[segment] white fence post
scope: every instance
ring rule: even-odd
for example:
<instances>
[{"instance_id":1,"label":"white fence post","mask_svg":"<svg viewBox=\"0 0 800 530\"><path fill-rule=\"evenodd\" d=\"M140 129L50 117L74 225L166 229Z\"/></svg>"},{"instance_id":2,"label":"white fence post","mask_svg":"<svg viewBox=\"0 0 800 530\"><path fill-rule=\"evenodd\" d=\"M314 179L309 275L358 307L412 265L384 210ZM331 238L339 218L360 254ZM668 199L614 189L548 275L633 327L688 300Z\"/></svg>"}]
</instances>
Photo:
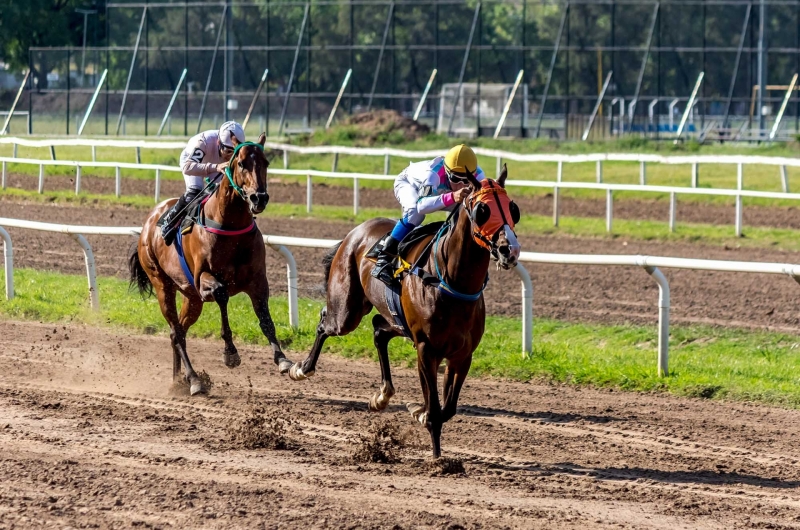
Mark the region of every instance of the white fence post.
<instances>
[{"instance_id":1,"label":"white fence post","mask_svg":"<svg viewBox=\"0 0 800 530\"><path fill-rule=\"evenodd\" d=\"M737 195L735 199L735 233L736 237L742 237L742 220L743 216L742 207L742 195Z\"/></svg>"},{"instance_id":2,"label":"white fence post","mask_svg":"<svg viewBox=\"0 0 800 530\"><path fill-rule=\"evenodd\" d=\"M606 194L606 229L608 233L612 232L613 214L613 192L609 189Z\"/></svg>"},{"instance_id":3,"label":"white fence post","mask_svg":"<svg viewBox=\"0 0 800 530\"><path fill-rule=\"evenodd\" d=\"M309 173L307 176L307 211L309 214L312 210L313 191L312 186L312 177Z\"/></svg>"},{"instance_id":4,"label":"white fence post","mask_svg":"<svg viewBox=\"0 0 800 530\"><path fill-rule=\"evenodd\" d=\"M521 282L522 306L522 335L521 339L522 345L522 353L524 358L528 357L532 354L533 334L533 288L530 276L528 270L519 262L513 269L519 277Z\"/></svg>"},{"instance_id":5,"label":"white fence post","mask_svg":"<svg viewBox=\"0 0 800 530\"><path fill-rule=\"evenodd\" d=\"M120 168L118 165L115 169L115 195L118 199L121 195L121 175Z\"/></svg>"},{"instance_id":6,"label":"white fence post","mask_svg":"<svg viewBox=\"0 0 800 530\"><path fill-rule=\"evenodd\" d=\"M738 162L737 167L737 189L742 191L743 187L743 164Z\"/></svg>"},{"instance_id":7,"label":"white fence post","mask_svg":"<svg viewBox=\"0 0 800 530\"><path fill-rule=\"evenodd\" d=\"M496 156L496 162L495 179L499 178L499 176L502 170L502 157L498 156L497 158Z\"/></svg>"},{"instance_id":8,"label":"white fence post","mask_svg":"<svg viewBox=\"0 0 800 530\"><path fill-rule=\"evenodd\" d=\"M602 183L603 181L603 163L601 160L597 160L599 161L596 161L596 182L598 183Z\"/></svg>"},{"instance_id":9,"label":"white fence post","mask_svg":"<svg viewBox=\"0 0 800 530\"><path fill-rule=\"evenodd\" d=\"M13 152L12 156L13 158L17 158L18 156L18 144L14 143L12 144L13 148L12 147Z\"/></svg>"},{"instance_id":10,"label":"white fence post","mask_svg":"<svg viewBox=\"0 0 800 530\"><path fill-rule=\"evenodd\" d=\"M784 165L780 166L781 177L782 191L788 194L790 189L789 184L787 167Z\"/></svg>"},{"instance_id":11,"label":"white fence post","mask_svg":"<svg viewBox=\"0 0 800 530\"><path fill-rule=\"evenodd\" d=\"M136 162L137 164L141 164L141 154L140 147L136 147L135 150L135 155Z\"/></svg>"},{"instance_id":12,"label":"white fence post","mask_svg":"<svg viewBox=\"0 0 800 530\"><path fill-rule=\"evenodd\" d=\"M384 157L384 175L389 175L390 171L390 156L391 155L387 154Z\"/></svg>"},{"instance_id":13,"label":"white fence post","mask_svg":"<svg viewBox=\"0 0 800 530\"><path fill-rule=\"evenodd\" d=\"M3 240L5 275L5 291L7 300L13 299L15 294L14 291L13 263L13 250L12 241L9 234L4 228L0 227L0 236Z\"/></svg>"},{"instance_id":14,"label":"white fence post","mask_svg":"<svg viewBox=\"0 0 800 530\"><path fill-rule=\"evenodd\" d=\"M99 311L99 298L96 280L96 268L93 253L91 247L85 237L80 234L71 234L74 239L79 243L84 252L91 306L94 311Z\"/></svg>"},{"instance_id":15,"label":"white fence post","mask_svg":"<svg viewBox=\"0 0 800 530\"><path fill-rule=\"evenodd\" d=\"M665 377L669 375L668 360L669 362L669 337L670 303L670 290L668 281L661 271L655 267L645 267L645 270L657 281L659 288L658 358L658 377Z\"/></svg>"},{"instance_id":16,"label":"white fence post","mask_svg":"<svg viewBox=\"0 0 800 530\"><path fill-rule=\"evenodd\" d=\"M161 170L156 168L155 177L155 181L154 200L156 204L160 202L161 182Z\"/></svg>"},{"instance_id":17,"label":"white fence post","mask_svg":"<svg viewBox=\"0 0 800 530\"><path fill-rule=\"evenodd\" d=\"M692 174L691 187L695 188L699 187L699 165L696 161L695 163L692 163Z\"/></svg>"},{"instance_id":18,"label":"white fence post","mask_svg":"<svg viewBox=\"0 0 800 530\"><path fill-rule=\"evenodd\" d=\"M360 195L360 189L359 180L357 177L353 179L353 211L354 215L358 215L359 211Z\"/></svg>"},{"instance_id":19,"label":"white fence post","mask_svg":"<svg viewBox=\"0 0 800 530\"><path fill-rule=\"evenodd\" d=\"M670 196L670 201L669 224L669 232L675 232L676 214L676 193L671 191Z\"/></svg>"},{"instance_id":20,"label":"white fence post","mask_svg":"<svg viewBox=\"0 0 800 530\"><path fill-rule=\"evenodd\" d=\"M557 186L555 186L553 192L553 223L555 227L559 227L560 213L560 188ZM557 180L557 183L561 183L563 178L563 161L558 161L556 180Z\"/></svg>"},{"instance_id":21,"label":"white fence post","mask_svg":"<svg viewBox=\"0 0 800 530\"><path fill-rule=\"evenodd\" d=\"M95 162L97 161L96 156L96 146L93 145L92 147L91 145L92 161Z\"/></svg>"},{"instance_id":22,"label":"white fence post","mask_svg":"<svg viewBox=\"0 0 800 530\"><path fill-rule=\"evenodd\" d=\"M289 151L284 149L283 154L283 163L284 169L289 169Z\"/></svg>"},{"instance_id":23,"label":"white fence post","mask_svg":"<svg viewBox=\"0 0 800 530\"><path fill-rule=\"evenodd\" d=\"M646 164L644 160L640 161L639 182L640 185L645 186L646 184Z\"/></svg>"},{"instance_id":24,"label":"white fence post","mask_svg":"<svg viewBox=\"0 0 800 530\"><path fill-rule=\"evenodd\" d=\"M82 169L80 165L76 166L75 190L75 195L79 195L81 191L82 179Z\"/></svg>"},{"instance_id":25,"label":"white fence post","mask_svg":"<svg viewBox=\"0 0 800 530\"><path fill-rule=\"evenodd\" d=\"M339 154L334 152L333 157L332 167L331 172L336 172L338 168Z\"/></svg>"},{"instance_id":26,"label":"white fence post","mask_svg":"<svg viewBox=\"0 0 800 530\"><path fill-rule=\"evenodd\" d=\"M286 261L287 271L287 285L289 313L289 322L291 327L297 331L299 324L298 295L298 275L296 261L292 253L284 245L271 245L269 246L280 253Z\"/></svg>"},{"instance_id":27,"label":"white fence post","mask_svg":"<svg viewBox=\"0 0 800 530\"><path fill-rule=\"evenodd\" d=\"M39 164L39 171L38 190L38 194L42 194L44 190L44 166L43 164Z\"/></svg>"},{"instance_id":28,"label":"white fence post","mask_svg":"<svg viewBox=\"0 0 800 530\"><path fill-rule=\"evenodd\" d=\"M3 160L2 165L2 179L1 186L3 190L5 190L7 186L7 162Z\"/></svg>"}]
</instances>

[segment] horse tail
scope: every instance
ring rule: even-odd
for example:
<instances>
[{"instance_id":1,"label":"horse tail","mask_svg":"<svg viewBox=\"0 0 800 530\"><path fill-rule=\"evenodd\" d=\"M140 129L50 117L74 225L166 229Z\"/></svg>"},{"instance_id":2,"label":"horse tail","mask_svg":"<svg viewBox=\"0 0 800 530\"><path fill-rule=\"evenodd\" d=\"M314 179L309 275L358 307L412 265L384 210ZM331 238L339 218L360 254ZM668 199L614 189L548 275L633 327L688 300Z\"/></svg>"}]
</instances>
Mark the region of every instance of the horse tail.
<instances>
[{"instance_id":1,"label":"horse tail","mask_svg":"<svg viewBox=\"0 0 800 530\"><path fill-rule=\"evenodd\" d=\"M150 280L141 264L138 253L138 243L134 243L129 251L128 266L130 275L129 282L130 289L137 288L141 296L145 298L153 295L154 289Z\"/></svg>"},{"instance_id":2,"label":"horse tail","mask_svg":"<svg viewBox=\"0 0 800 530\"><path fill-rule=\"evenodd\" d=\"M322 259L322 264L324 268L324 288L327 292L327 287L330 276L332 266L334 258L337 253L343 242L343 241L337 244L328 251Z\"/></svg>"}]
</instances>

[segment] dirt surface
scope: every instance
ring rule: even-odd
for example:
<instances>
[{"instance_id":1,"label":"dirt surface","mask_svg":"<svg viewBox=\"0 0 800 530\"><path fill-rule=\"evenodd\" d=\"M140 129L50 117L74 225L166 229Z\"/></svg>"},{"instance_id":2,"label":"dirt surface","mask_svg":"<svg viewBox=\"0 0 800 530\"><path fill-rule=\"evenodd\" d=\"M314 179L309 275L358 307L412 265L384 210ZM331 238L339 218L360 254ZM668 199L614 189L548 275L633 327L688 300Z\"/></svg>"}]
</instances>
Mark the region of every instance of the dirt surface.
<instances>
[{"instance_id":1,"label":"dirt surface","mask_svg":"<svg viewBox=\"0 0 800 530\"><path fill-rule=\"evenodd\" d=\"M443 452L450 460L438 465L429 460L427 432L413 422L403 403L420 399L418 374L402 367L393 370L398 393L386 413L367 413L367 399L378 388L378 364L322 356L315 378L298 383L278 374L264 349L241 347L242 366L232 371L222 365L222 341L188 340L194 366L208 371L215 385L208 397L190 398L170 389L170 349L167 337L128 335L97 328L0 322L0 524L1 528L302 528L658 528L669 529L800 528L800 453L795 434L800 428L800 412L755 406L641 394L632 399L625 393L471 377L464 386L458 416L444 427ZM286 449L245 449L230 435L232 426L252 425L254 405L272 428L282 432ZM400 434L392 464L363 462L364 437L386 428Z\"/></svg>"},{"instance_id":2,"label":"dirt surface","mask_svg":"<svg viewBox=\"0 0 800 530\"><path fill-rule=\"evenodd\" d=\"M380 142L383 143L399 134L407 143L424 137L430 133L430 128L424 124L404 116L393 110L373 110L348 117L343 123L344 127L351 126L357 134L356 145L365 145L370 146Z\"/></svg>"},{"instance_id":3,"label":"dirt surface","mask_svg":"<svg viewBox=\"0 0 800 530\"><path fill-rule=\"evenodd\" d=\"M702 223L734 227L735 209L732 200L730 205L706 204L679 201L677 205L676 223ZM743 214L744 227L753 226L800 229L800 210L796 207L775 207L749 206L745 203ZM613 219L669 221L669 200L639 200L619 199L614 202ZM560 212L563 217L605 218L606 199L571 198L562 196L560 200ZM352 187L315 184L312 191L314 205L353 206ZM272 200L281 203L306 204L306 186L292 182L285 182L278 178L270 178L269 190ZM390 190L362 188L360 192L360 204L365 207L398 209L398 204ZM527 197L514 197L523 213L551 216L553 209L553 197L549 194L545 196ZM111 195L115 193L115 182L113 178L82 175L82 190L86 193ZM122 178L121 195L137 195L154 196L155 187L154 180ZM8 187L29 190L38 190L38 177L16 173L8 173ZM45 191L74 190L74 176L46 176L45 181ZM180 195L184 190L184 182L175 180L162 180L161 198Z\"/></svg>"},{"instance_id":4,"label":"dirt surface","mask_svg":"<svg viewBox=\"0 0 800 530\"><path fill-rule=\"evenodd\" d=\"M800 332L800 289L790 278L780 275L743 274L665 269L672 291L671 321L678 324L692 323ZM534 282L534 315L579 322L624 323L654 323L657 319L658 290L654 281L641 269L630 267L591 267L526 264ZM800 263L800 253L767 249L727 248L684 243L672 243L547 236L519 238L524 250L541 252L580 253L641 254L733 260ZM61 223L112 226L141 226L147 211L134 208L48 205L0 201L0 216ZM82 252L68 235L9 228L14 244L15 265L80 274L85 271ZM353 226L344 222L326 222L304 218L290 219L261 216L258 222L262 233L303 237L342 238ZM486 299L490 314L518 316L522 310L517 277L511 272L491 270ZM127 248L136 240L132 237L90 237L99 274L126 277ZM321 297L322 269L319 264L324 250L291 248L298 263L300 296ZM267 252L268 275L273 295L286 293L285 264L277 253Z\"/></svg>"}]
</instances>

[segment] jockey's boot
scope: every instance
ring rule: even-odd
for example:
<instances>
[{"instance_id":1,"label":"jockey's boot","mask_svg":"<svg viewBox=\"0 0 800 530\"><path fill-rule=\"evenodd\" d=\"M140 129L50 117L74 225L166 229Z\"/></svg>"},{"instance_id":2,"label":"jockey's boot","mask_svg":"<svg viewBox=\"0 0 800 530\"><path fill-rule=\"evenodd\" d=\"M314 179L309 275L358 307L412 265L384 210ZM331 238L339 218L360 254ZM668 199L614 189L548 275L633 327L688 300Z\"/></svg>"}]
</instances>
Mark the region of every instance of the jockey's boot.
<instances>
[{"instance_id":1,"label":"jockey's boot","mask_svg":"<svg viewBox=\"0 0 800 530\"><path fill-rule=\"evenodd\" d=\"M384 283L388 286L392 286L395 281L393 275L392 264L398 252L398 245L401 242L389 235L386 239L382 248L378 256L373 270L371 275Z\"/></svg>"},{"instance_id":2,"label":"jockey's boot","mask_svg":"<svg viewBox=\"0 0 800 530\"><path fill-rule=\"evenodd\" d=\"M167 246L171 245L174 241L178 231L185 212L183 211L188 203L188 201L184 193L177 201L166 214L163 219L161 227L161 234L164 241Z\"/></svg>"}]
</instances>

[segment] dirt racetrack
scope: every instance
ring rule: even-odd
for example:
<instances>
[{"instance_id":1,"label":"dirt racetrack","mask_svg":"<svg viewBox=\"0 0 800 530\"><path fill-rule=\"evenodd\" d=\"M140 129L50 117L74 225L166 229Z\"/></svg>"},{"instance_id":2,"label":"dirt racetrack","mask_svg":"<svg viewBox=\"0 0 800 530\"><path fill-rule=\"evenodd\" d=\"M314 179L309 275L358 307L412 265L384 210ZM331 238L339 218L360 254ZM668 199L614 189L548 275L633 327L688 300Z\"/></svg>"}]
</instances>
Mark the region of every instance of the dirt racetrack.
<instances>
[{"instance_id":1,"label":"dirt racetrack","mask_svg":"<svg viewBox=\"0 0 800 530\"><path fill-rule=\"evenodd\" d=\"M800 449L795 438L800 426L800 412L749 405L476 378L467 379L458 417L444 427L443 451L463 465L464 473L447 474L428 459L427 434L413 422L403 403L420 398L416 372L397 368L394 376L398 393L388 411L376 416L367 412L366 402L379 380L378 365L323 356L316 377L297 384L278 374L263 348L241 347L242 366L233 371L223 367L221 341L188 340L195 367L209 371L215 384L209 397L191 398L169 392L170 355L167 337L133 336L95 328L0 321L0 514L0 528L305 528L666 528L671 529L800 528ZM287 419L284 449L243 449L230 440L229 426L239 424L255 402L276 425ZM396 448L399 462L388 464L355 462L361 435L383 421L401 431L405 446Z\"/></svg>"},{"instance_id":2,"label":"dirt racetrack","mask_svg":"<svg viewBox=\"0 0 800 530\"><path fill-rule=\"evenodd\" d=\"M703 324L800 332L800 287L788 277L776 275L742 274L673 270L663 270L669 279L672 292L671 321L677 324ZM534 282L534 315L583 322L620 323L654 323L657 318L658 291L655 282L641 269L629 267L590 267L526 264ZM545 235L519 238L524 250L543 252L579 253L641 254L720 259L800 263L800 253L758 248L727 248L687 243L646 242L623 239L584 238ZM65 206L0 200L0 216L61 223L112 226L140 226L147 214L144 209L102 206ZM9 228L14 244L15 265L81 274L85 271L82 253L73 240L66 235ZM262 233L303 237L342 238L353 227L350 223L314 220L306 218L271 218L267 215L258 217ZM489 312L498 315L519 316L521 303L518 279L513 273L491 270L486 299ZM95 256L99 274L125 277L127 250L135 237L89 237ZM324 250L291 248L298 262L300 295L321 297L322 268L319 264ZM273 295L286 293L285 264L277 253L267 252L268 274Z\"/></svg>"}]
</instances>

